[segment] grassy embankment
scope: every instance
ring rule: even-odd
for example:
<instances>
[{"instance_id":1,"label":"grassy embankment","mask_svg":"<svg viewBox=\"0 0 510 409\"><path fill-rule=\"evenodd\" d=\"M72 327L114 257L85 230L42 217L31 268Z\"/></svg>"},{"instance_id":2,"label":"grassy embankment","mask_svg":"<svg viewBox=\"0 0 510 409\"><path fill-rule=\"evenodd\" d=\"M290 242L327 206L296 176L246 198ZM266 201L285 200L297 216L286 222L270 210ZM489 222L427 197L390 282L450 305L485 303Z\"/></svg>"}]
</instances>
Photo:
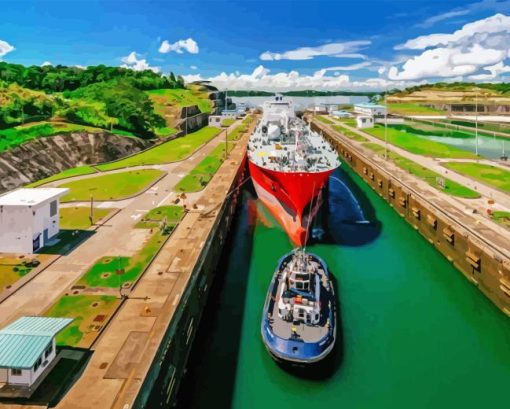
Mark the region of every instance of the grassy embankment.
<instances>
[{"instance_id":1,"label":"grassy embankment","mask_svg":"<svg viewBox=\"0 0 510 409\"><path fill-rule=\"evenodd\" d=\"M510 135L510 124L494 123L482 122L478 121L478 127L479 131L490 136L492 131L498 132L505 133ZM473 128L473 132L475 131L476 125L475 121L471 121L458 119L445 119L440 122L445 122L453 125L457 125L466 127ZM480 119L484 119L481 116Z\"/></svg>"},{"instance_id":2,"label":"grassy embankment","mask_svg":"<svg viewBox=\"0 0 510 409\"><path fill-rule=\"evenodd\" d=\"M61 229L78 230L85 230L91 227L90 212L90 207L62 207L59 209L60 227ZM97 224L103 219L111 213L114 209L103 209L94 207L92 224Z\"/></svg>"},{"instance_id":3,"label":"grassy embankment","mask_svg":"<svg viewBox=\"0 0 510 409\"><path fill-rule=\"evenodd\" d=\"M396 165L428 183L431 186L453 196L470 199L473 198L479 198L480 194L458 183L446 178L439 174L393 152L389 151L388 156ZM384 156L384 146L373 143L365 143L362 145L376 152L379 156ZM443 178L445 182L445 187L443 190L437 183L437 177Z\"/></svg>"},{"instance_id":4,"label":"grassy embankment","mask_svg":"<svg viewBox=\"0 0 510 409\"><path fill-rule=\"evenodd\" d=\"M392 114L401 115L444 115L448 112L437 109L415 103L388 103L388 113Z\"/></svg>"},{"instance_id":5,"label":"grassy embankment","mask_svg":"<svg viewBox=\"0 0 510 409\"><path fill-rule=\"evenodd\" d=\"M444 164L444 166L456 172L469 177L487 185L494 187L503 191L506 193L510 193L510 171L498 167L485 164L476 163L449 162Z\"/></svg>"},{"instance_id":6,"label":"grassy embankment","mask_svg":"<svg viewBox=\"0 0 510 409\"><path fill-rule=\"evenodd\" d=\"M226 127L230 126L235 123L235 119L233 118L227 118L222 121L221 124L222 127Z\"/></svg>"},{"instance_id":7,"label":"grassy embankment","mask_svg":"<svg viewBox=\"0 0 510 409\"><path fill-rule=\"evenodd\" d=\"M368 141L368 139L362 136L357 133L350 130L340 125L333 125L332 127L338 132L342 133L345 136L350 139L360 142L364 142Z\"/></svg>"},{"instance_id":8,"label":"grassy embankment","mask_svg":"<svg viewBox=\"0 0 510 409\"><path fill-rule=\"evenodd\" d=\"M59 187L71 189L69 193L61 198L61 202L80 201L87 201L92 197L96 200L102 201L107 200L118 200L130 197L144 190L165 173L156 169L142 169L140 170L107 174L62 184Z\"/></svg>"},{"instance_id":9,"label":"grassy embankment","mask_svg":"<svg viewBox=\"0 0 510 409\"><path fill-rule=\"evenodd\" d=\"M120 303L118 296L111 296L111 290L122 286L129 287L140 277L159 250L168 236L180 221L184 214L183 208L178 206L163 206L149 211L137 226L139 228L151 229L151 235L138 253L131 257L119 256L110 256L99 259L74 285L83 288L93 288L97 295L74 294L68 293L63 296L54 303L44 315L49 316L70 317L76 320L57 337L58 345L78 347L88 347L99 334L96 327L102 325L114 312L118 307ZM162 225L163 219L166 223L164 230Z\"/></svg>"},{"instance_id":10,"label":"grassy embankment","mask_svg":"<svg viewBox=\"0 0 510 409\"><path fill-rule=\"evenodd\" d=\"M412 153L429 157L444 158L460 158L475 159L478 157L475 154L459 148L438 142L421 138L399 129L392 126L393 127L388 127L387 134L388 142ZM364 129L365 132L381 140L384 140L385 127L377 124L374 128L368 129Z\"/></svg>"},{"instance_id":11,"label":"grassy embankment","mask_svg":"<svg viewBox=\"0 0 510 409\"><path fill-rule=\"evenodd\" d=\"M187 135L164 143L156 146L145 151L118 161L108 163L96 166L99 170L106 171L135 166L159 164L169 163L185 159L196 151L199 147L208 142L220 133L223 130L213 127L205 127L195 132Z\"/></svg>"},{"instance_id":12,"label":"grassy embankment","mask_svg":"<svg viewBox=\"0 0 510 409\"><path fill-rule=\"evenodd\" d=\"M43 137L52 136L58 134L63 134L73 132L97 132L106 131L106 130L94 127L77 124L62 122L51 122L45 121L43 122L35 122L6 129L0 130L0 152L14 148L26 142ZM129 132L117 130L113 129L112 133L113 133L125 136L136 136Z\"/></svg>"},{"instance_id":13,"label":"grassy embankment","mask_svg":"<svg viewBox=\"0 0 510 409\"><path fill-rule=\"evenodd\" d=\"M189 89L157 89L146 92L153 103L155 112L165 119L166 126L161 128L156 129L156 134L161 137L171 135L177 132L176 127L180 119L180 113L182 108L196 104L202 113L210 113L212 110L212 102L208 97L208 93L200 90L196 87L191 86Z\"/></svg>"},{"instance_id":14,"label":"grassy embankment","mask_svg":"<svg viewBox=\"0 0 510 409\"><path fill-rule=\"evenodd\" d=\"M205 158L187 175L176 185L175 190L182 192L196 192L202 190L209 182L220 167L225 158L225 145L223 143L219 145ZM246 117L243 122L228 134L228 150L229 152L234 148L235 143L247 129L249 124L253 119L250 117Z\"/></svg>"}]
</instances>

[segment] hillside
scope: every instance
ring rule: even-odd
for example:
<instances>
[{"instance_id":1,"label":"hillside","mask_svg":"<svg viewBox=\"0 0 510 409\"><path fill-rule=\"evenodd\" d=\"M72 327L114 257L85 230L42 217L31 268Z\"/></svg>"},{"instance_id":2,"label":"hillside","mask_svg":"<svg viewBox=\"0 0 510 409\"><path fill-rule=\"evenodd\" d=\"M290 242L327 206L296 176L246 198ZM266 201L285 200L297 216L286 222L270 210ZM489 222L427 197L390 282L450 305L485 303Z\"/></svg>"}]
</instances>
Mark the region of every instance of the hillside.
<instances>
[{"instance_id":1,"label":"hillside","mask_svg":"<svg viewBox=\"0 0 510 409\"><path fill-rule=\"evenodd\" d=\"M172 73L165 75L148 70L140 71L117 67L96 66L84 68L58 66L30 67L0 62L0 151L12 148L32 139L74 131L100 132L106 130L119 135L130 136L138 136L143 138L166 137L175 133L180 119L180 108L185 105L196 105L204 112L211 112L212 106L207 93L202 87L195 85L185 89L183 80Z\"/></svg>"}]
</instances>

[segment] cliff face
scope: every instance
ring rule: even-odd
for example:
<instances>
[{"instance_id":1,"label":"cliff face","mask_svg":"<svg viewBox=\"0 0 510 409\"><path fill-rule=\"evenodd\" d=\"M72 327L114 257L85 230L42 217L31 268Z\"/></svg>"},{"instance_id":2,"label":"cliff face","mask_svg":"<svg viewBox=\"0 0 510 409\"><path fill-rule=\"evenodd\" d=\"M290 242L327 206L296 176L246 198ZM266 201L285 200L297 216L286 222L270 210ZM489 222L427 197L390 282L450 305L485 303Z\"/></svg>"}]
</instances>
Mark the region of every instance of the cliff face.
<instances>
[{"instance_id":1,"label":"cliff face","mask_svg":"<svg viewBox=\"0 0 510 409\"><path fill-rule=\"evenodd\" d=\"M111 134L106 132L92 133L79 132L68 134L41 138L31 141L11 150L0 153L0 193L16 188L20 186L55 174L70 168L86 164L92 164L114 160L139 151L150 146L148 142L135 138L130 138Z\"/></svg>"},{"instance_id":2,"label":"cliff face","mask_svg":"<svg viewBox=\"0 0 510 409\"><path fill-rule=\"evenodd\" d=\"M188 133L196 131L203 127L208 125L208 120L209 114L203 113L202 114L200 110L197 105L193 105L185 108L182 108L180 117L182 118L178 126L181 132L185 132L187 128Z\"/></svg>"}]
</instances>

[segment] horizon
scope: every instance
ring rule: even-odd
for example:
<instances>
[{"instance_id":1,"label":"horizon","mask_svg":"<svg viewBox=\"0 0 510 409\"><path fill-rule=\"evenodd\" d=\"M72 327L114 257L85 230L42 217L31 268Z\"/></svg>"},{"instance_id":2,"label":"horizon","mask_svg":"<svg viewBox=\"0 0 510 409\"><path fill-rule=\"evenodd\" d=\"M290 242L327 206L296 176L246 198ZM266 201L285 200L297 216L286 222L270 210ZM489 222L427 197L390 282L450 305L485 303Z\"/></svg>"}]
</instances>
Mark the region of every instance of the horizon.
<instances>
[{"instance_id":1,"label":"horizon","mask_svg":"<svg viewBox=\"0 0 510 409\"><path fill-rule=\"evenodd\" d=\"M510 0L482 0L467 3L455 0L446 4L436 1L371 1L365 2L291 1L214 2L214 9L208 1L178 2L149 1L120 3L103 1L73 2L71 7L61 1L43 2L4 2L4 17L0 32L0 61L28 65L60 65L84 67L94 65L120 66L136 70L149 69L167 74L172 71L189 82L205 80L222 90L283 92L292 91L378 91L441 82L497 83L506 81L510 72L509 56L510 28Z\"/></svg>"}]
</instances>

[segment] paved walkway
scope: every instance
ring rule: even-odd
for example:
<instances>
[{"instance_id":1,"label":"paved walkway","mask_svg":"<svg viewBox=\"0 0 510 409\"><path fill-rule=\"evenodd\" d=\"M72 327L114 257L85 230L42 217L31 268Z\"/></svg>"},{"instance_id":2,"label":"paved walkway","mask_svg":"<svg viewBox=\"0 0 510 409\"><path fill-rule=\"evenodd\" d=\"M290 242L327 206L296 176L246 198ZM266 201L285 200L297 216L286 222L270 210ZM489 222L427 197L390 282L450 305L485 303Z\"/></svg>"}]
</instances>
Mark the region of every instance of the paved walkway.
<instances>
[{"instance_id":1,"label":"paved walkway","mask_svg":"<svg viewBox=\"0 0 510 409\"><path fill-rule=\"evenodd\" d=\"M498 208L510 210L510 195L448 169L443 166L443 162L454 161L458 161L455 159L431 158L409 152L409 151L388 143L387 146L388 150L394 152L442 175L445 177L470 188L476 191L482 195L482 199L470 199L454 198L460 201L466 206L475 207L479 208L481 206L487 209L487 199L495 199ZM342 122L333 120L339 125L366 138L369 142L377 144L384 147L385 143L379 139L365 132L361 131ZM487 164L496 165L496 163L486 160L472 160L466 159L462 162L477 162ZM357 141L352 142L357 143Z\"/></svg>"},{"instance_id":2,"label":"paved walkway","mask_svg":"<svg viewBox=\"0 0 510 409\"><path fill-rule=\"evenodd\" d=\"M161 165L168 173L153 186L136 197L122 201L108 202L121 210L104 225L98 228L94 235L81 244L68 254L62 257L15 293L0 303L0 327L24 315L40 315L53 304L60 294L64 292L82 275L88 270L95 260L108 255L122 255L129 256L134 254L141 249L144 243L149 237L149 231L145 229L133 229L135 225L143 215L151 209L166 204L170 204L177 194L171 189L220 143L224 142L224 131L200 148L186 160L166 165ZM76 180L98 176L98 173L71 178ZM46 186L57 186L71 179L48 183ZM192 198L198 198L200 194L187 197L186 204L190 206ZM233 128L240 123L235 123L229 128ZM118 172L114 170L102 174ZM80 204L73 203L69 206L75 206ZM83 206L90 202L83 202Z\"/></svg>"}]
</instances>

